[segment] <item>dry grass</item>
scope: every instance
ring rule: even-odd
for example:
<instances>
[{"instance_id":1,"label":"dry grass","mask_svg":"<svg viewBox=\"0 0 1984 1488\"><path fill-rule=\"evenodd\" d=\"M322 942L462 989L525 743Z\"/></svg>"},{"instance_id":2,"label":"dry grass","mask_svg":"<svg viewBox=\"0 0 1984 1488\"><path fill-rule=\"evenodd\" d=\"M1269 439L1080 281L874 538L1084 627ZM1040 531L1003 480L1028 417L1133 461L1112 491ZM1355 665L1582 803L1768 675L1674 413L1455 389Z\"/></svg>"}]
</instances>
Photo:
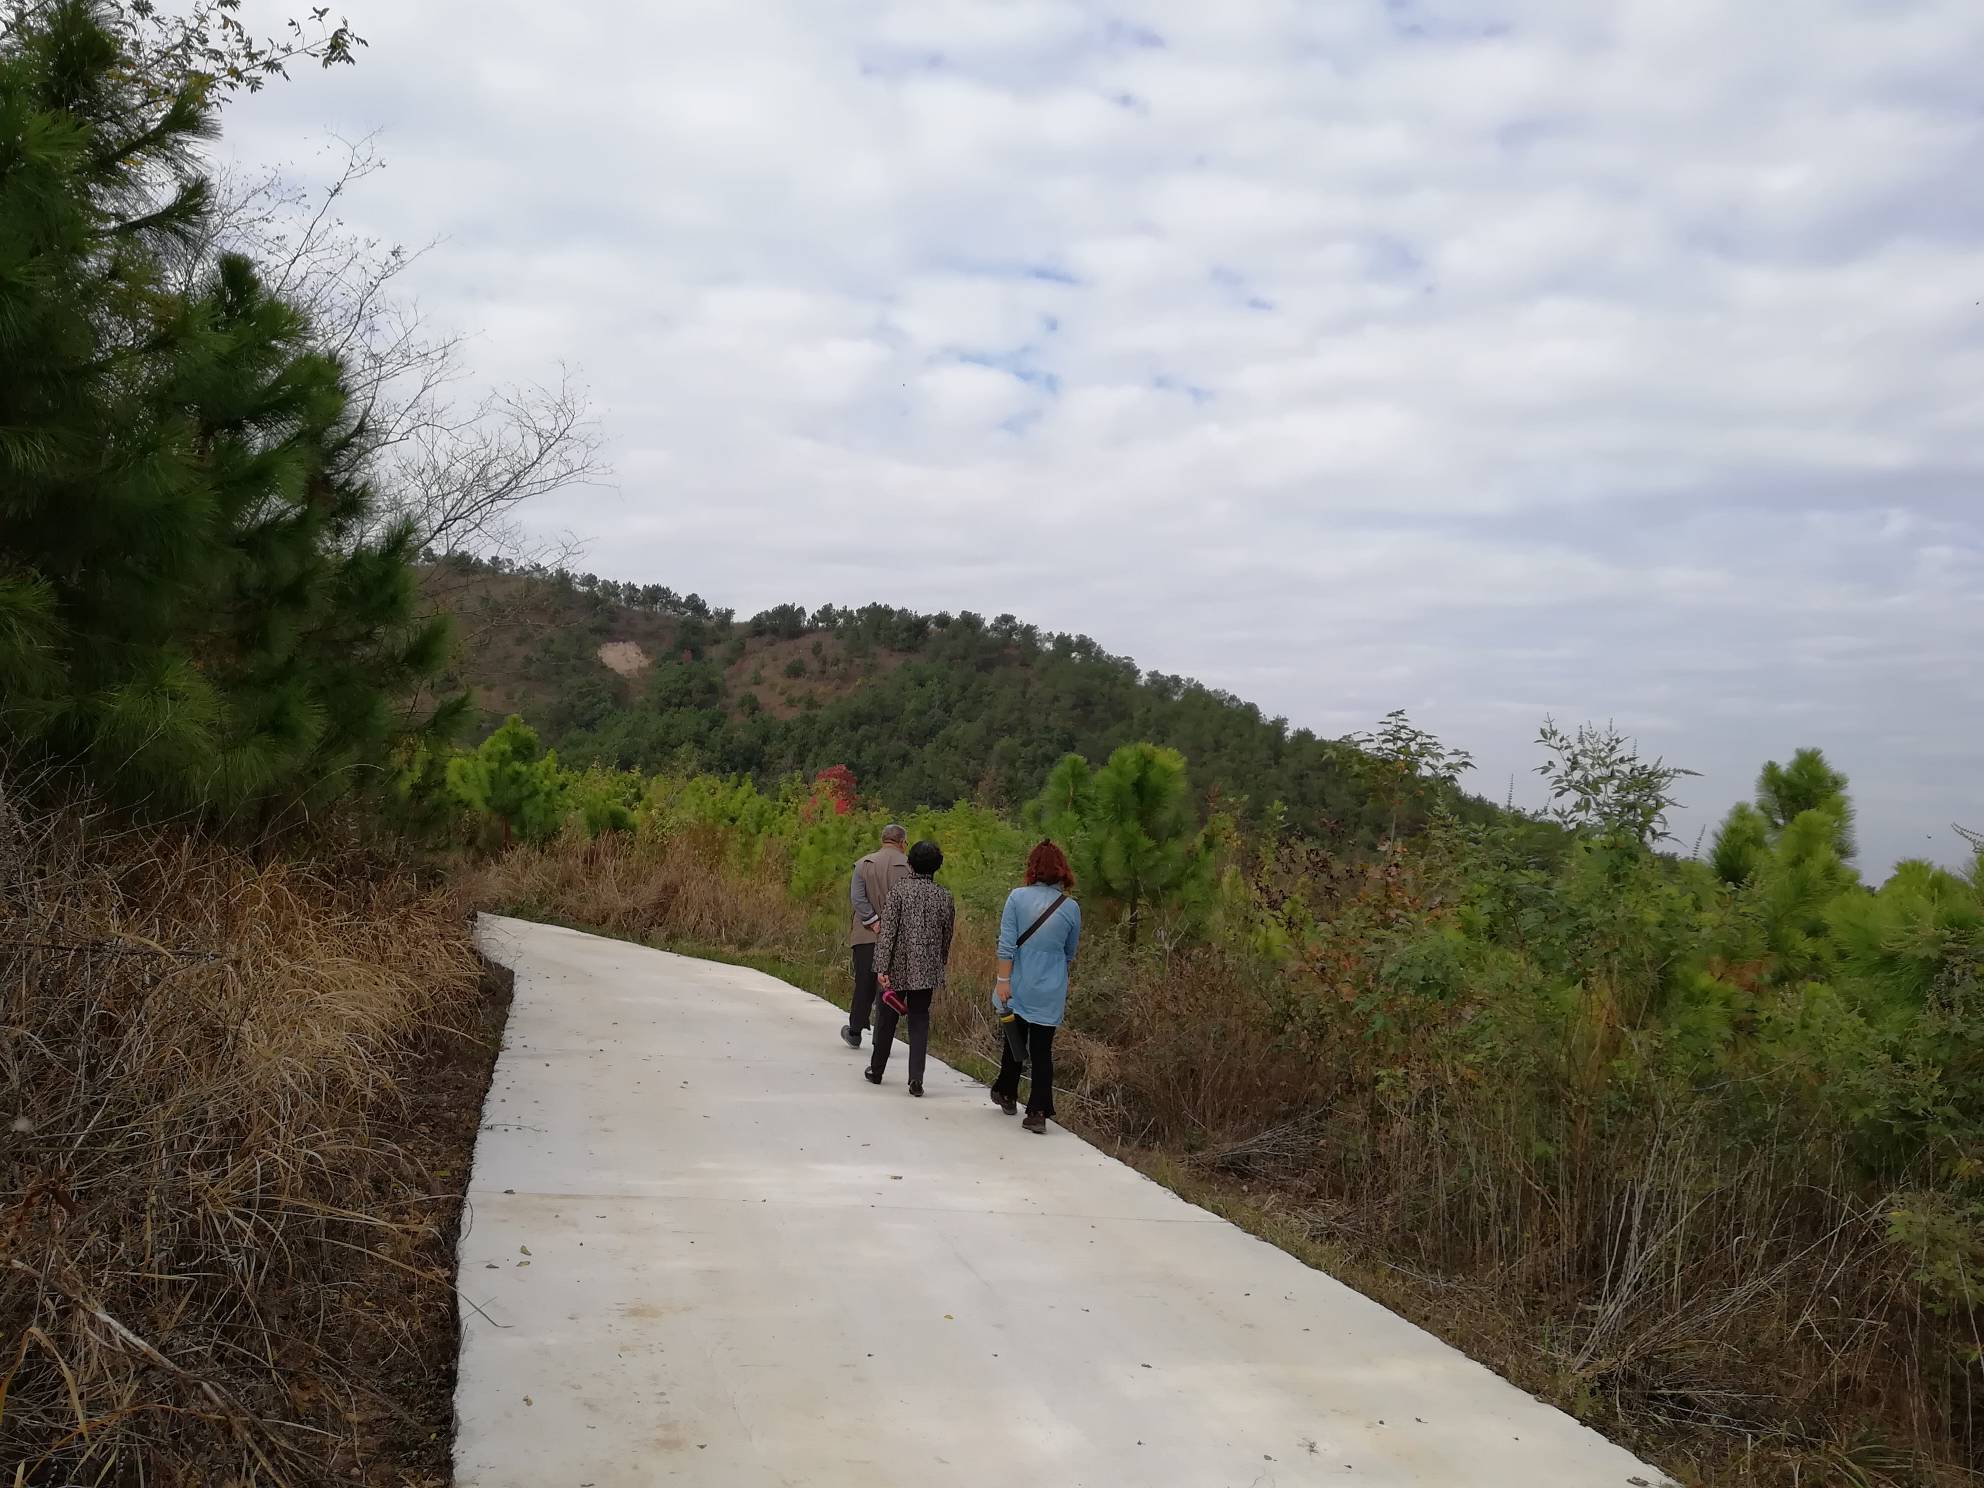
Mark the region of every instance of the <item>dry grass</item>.
<instances>
[{"instance_id":1,"label":"dry grass","mask_svg":"<svg viewBox=\"0 0 1984 1488\"><path fill-rule=\"evenodd\" d=\"M432 1092L400 1083L419 1053L476 1022L481 969L452 898L351 850L317 866L256 863L183 830L121 828L80 808L33 810L0 793L0 1340L0 1459L29 1483L446 1482L446 1420L407 1401L407 1382L453 1371L452 1235L463 1173L428 1171L426 1138L468 1106L471 1137L481 1091Z\"/></svg>"},{"instance_id":2,"label":"dry grass","mask_svg":"<svg viewBox=\"0 0 1984 1488\"><path fill-rule=\"evenodd\" d=\"M475 908L579 925L624 938L781 955L811 955L818 941L805 910L786 895L782 865L737 866L727 857L718 834L692 832L669 838L612 834L590 841L574 834L542 846L518 845L497 859L464 870L459 880L462 897Z\"/></svg>"}]
</instances>

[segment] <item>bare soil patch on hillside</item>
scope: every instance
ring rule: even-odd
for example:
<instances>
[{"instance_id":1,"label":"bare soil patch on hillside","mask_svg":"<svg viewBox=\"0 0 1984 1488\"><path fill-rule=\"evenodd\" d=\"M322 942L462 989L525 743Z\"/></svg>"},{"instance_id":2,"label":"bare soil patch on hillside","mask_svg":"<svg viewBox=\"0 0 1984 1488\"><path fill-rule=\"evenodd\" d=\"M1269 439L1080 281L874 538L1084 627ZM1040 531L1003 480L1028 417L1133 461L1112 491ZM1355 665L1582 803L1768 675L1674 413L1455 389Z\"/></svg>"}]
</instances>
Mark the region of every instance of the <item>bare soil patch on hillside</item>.
<instances>
[{"instance_id":1,"label":"bare soil patch on hillside","mask_svg":"<svg viewBox=\"0 0 1984 1488\"><path fill-rule=\"evenodd\" d=\"M599 646L597 654L600 661L620 676L630 679L638 677L651 666L651 659L637 642L622 640L604 642Z\"/></svg>"}]
</instances>

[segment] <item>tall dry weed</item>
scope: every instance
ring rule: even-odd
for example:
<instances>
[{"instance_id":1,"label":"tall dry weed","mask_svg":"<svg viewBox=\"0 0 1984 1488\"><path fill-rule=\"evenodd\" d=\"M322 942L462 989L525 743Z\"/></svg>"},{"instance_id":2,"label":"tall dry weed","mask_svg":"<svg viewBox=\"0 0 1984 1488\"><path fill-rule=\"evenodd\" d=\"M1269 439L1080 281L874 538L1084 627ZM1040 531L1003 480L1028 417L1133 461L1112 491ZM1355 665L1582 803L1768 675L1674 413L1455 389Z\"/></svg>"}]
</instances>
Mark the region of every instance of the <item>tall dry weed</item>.
<instances>
[{"instance_id":1,"label":"tall dry weed","mask_svg":"<svg viewBox=\"0 0 1984 1488\"><path fill-rule=\"evenodd\" d=\"M462 871L460 895L477 908L569 923L639 940L666 939L710 947L792 955L810 953L816 942L806 909L786 894L782 865L770 863L741 868L731 861L720 833L693 830L668 836L607 834L593 840L572 832L542 845L518 845L496 858Z\"/></svg>"}]
</instances>

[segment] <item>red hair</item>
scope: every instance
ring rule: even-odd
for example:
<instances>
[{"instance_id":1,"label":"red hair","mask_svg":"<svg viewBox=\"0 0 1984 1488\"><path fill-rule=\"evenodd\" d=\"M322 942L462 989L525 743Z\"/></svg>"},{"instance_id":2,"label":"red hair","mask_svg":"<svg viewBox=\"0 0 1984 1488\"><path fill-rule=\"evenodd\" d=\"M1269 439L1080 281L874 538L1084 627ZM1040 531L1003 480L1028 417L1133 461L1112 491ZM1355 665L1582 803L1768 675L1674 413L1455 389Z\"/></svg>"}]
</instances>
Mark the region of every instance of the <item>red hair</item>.
<instances>
[{"instance_id":1,"label":"red hair","mask_svg":"<svg viewBox=\"0 0 1984 1488\"><path fill-rule=\"evenodd\" d=\"M1056 884L1072 892L1076 881L1074 872L1063 850L1051 840L1043 840L1030 852L1025 869L1025 884L1030 885L1042 883Z\"/></svg>"}]
</instances>

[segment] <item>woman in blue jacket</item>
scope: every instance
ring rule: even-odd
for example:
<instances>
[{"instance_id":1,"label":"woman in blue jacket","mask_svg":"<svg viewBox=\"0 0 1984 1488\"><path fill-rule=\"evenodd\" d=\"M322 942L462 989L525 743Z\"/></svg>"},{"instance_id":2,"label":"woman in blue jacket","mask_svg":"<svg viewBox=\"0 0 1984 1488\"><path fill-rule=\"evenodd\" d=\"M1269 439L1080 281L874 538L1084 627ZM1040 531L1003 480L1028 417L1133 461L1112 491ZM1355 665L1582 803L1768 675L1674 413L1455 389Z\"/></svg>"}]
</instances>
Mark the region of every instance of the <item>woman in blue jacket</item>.
<instances>
[{"instance_id":1,"label":"woman in blue jacket","mask_svg":"<svg viewBox=\"0 0 1984 1488\"><path fill-rule=\"evenodd\" d=\"M1016 1114L1023 1048L1033 1070L1024 1128L1034 1134L1045 1134L1047 1120L1053 1116L1053 1040L1065 1013L1071 969L1080 941L1080 910L1071 896L1076 878L1064 852L1051 841L1042 841L1028 856L1024 885L1012 891L1005 902L997 948L999 961L995 997L1015 1017L1003 1045L1001 1069L990 1096L1007 1115Z\"/></svg>"}]
</instances>

